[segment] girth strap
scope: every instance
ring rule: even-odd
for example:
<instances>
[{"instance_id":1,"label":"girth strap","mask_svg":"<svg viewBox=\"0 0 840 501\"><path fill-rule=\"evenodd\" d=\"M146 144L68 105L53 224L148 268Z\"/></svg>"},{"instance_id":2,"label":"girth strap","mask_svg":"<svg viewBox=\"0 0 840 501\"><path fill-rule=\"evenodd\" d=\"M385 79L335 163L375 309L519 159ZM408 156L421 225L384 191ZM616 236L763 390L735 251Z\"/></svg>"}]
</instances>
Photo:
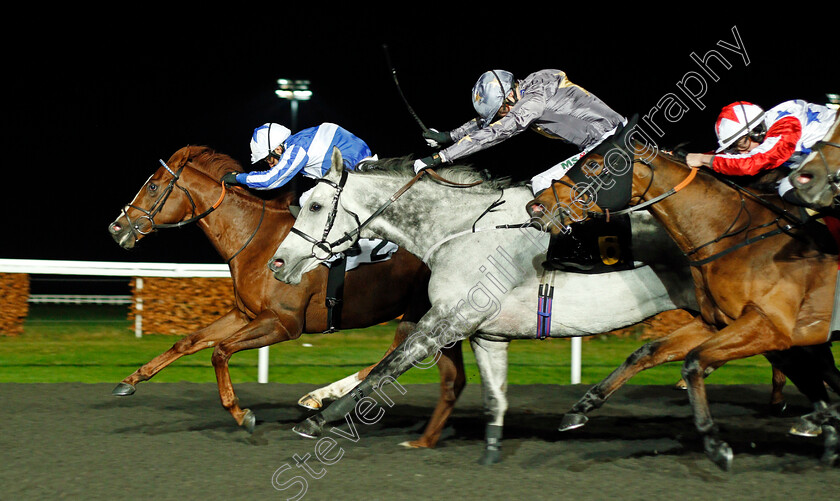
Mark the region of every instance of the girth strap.
<instances>
[{"instance_id":1,"label":"girth strap","mask_svg":"<svg viewBox=\"0 0 840 501\"><path fill-rule=\"evenodd\" d=\"M554 288L554 282L555 272L544 270L541 279L538 292L537 317L537 339L545 339L550 337L550 331L552 308ZM550 273L550 280L547 284L545 278L546 273Z\"/></svg>"},{"instance_id":2,"label":"girth strap","mask_svg":"<svg viewBox=\"0 0 840 501\"><path fill-rule=\"evenodd\" d=\"M341 329L341 317L343 302L343 292L344 282L347 260L346 255L330 263L326 288L325 301L325 305L327 309L327 329L324 333L333 333Z\"/></svg>"}]
</instances>

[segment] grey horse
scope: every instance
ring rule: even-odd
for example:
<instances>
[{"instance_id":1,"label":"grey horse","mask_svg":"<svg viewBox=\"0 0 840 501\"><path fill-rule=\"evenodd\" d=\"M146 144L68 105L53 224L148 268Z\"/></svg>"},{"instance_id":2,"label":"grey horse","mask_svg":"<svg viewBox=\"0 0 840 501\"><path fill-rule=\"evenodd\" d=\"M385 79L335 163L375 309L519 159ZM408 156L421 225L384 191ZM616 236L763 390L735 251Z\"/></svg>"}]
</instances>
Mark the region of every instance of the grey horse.
<instances>
[{"instance_id":1,"label":"grey horse","mask_svg":"<svg viewBox=\"0 0 840 501\"><path fill-rule=\"evenodd\" d=\"M343 169L341 155L335 150L331 171L319 182L299 214L291 234L280 245L269 265L277 279L293 285L323 260L346 249L359 237L385 238L423 259L432 271L428 292L432 307L418 324L415 333L374 368L370 375L353 390L294 428L297 433L312 438L322 435L325 424L340 421L354 426L354 418L365 423L375 416L373 393L392 406L393 402L384 390L388 386L404 392L395 379L412 367L429 368L438 349L469 338L480 372L488 420L485 449L479 462L492 463L501 459L499 449L506 402L507 346L512 339L537 339L537 290L546 279L542 264L548 241L548 234L527 225L525 207L534 196L529 188L491 179L466 188L481 178L473 169L453 167L440 171L449 182L421 177L406 188L414 173L411 169L374 169L351 173ZM696 311L696 302L686 264L673 259L682 255L675 251L671 239L644 213L633 218L634 255L641 265L628 270L599 274L553 272L555 310L551 316L549 337L561 338L594 335L634 324L660 312L680 308Z\"/></svg>"}]
</instances>

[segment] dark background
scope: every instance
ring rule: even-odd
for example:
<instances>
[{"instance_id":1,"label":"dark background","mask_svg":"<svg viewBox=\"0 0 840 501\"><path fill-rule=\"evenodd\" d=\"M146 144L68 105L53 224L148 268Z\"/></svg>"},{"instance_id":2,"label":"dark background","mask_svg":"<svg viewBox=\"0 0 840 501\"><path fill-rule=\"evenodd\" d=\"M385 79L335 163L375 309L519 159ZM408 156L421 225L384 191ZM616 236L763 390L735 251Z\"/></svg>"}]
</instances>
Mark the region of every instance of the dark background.
<instances>
[{"instance_id":1,"label":"dark background","mask_svg":"<svg viewBox=\"0 0 840 501\"><path fill-rule=\"evenodd\" d=\"M314 98L300 104L297 130L330 120L362 137L381 158L430 153L394 84L382 46L387 43L402 90L425 125L446 131L465 122L474 115L469 96L474 81L488 68L503 68L520 77L545 67L564 70L571 81L591 91L623 115L646 114L665 95L673 92L689 104L689 113L667 127L658 145L665 147L685 142L696 152L715 148L713 123L721 107L740 98L768 108L784 100L799 98L824 103L826 93L840 91L835 63L825 62L838 43L817 12L797 20L723 19L717 11L699 19L696 14L655 11L619 12L593 4L585 11L530 12L526 5L510 6L483 17L438 12L441 4L401 4L412 16L381 14L366 16L326 9L305 13L253 6L235 30L231 12L202 9L200 17L163 10L142 16L106 13L96 22L52 12L49 20L7 18L3 39L3 150L0 258L186 262L222 262L196 227L168 231L145 240L134 252L123 251L109 238L107 227L164 159L187 144L208 145L250 166L248 143L252 128L269 121L290 124L290 105L274 96L276 78L310 79ZM527 179L576 151L567 146L530 132L466 159L467 163L518 179ZM689 54L703 55L716 49L733 65L730 70L717 66L720 82L708 80L703 110L691 105L675 85L688 71L699 71ZM751 61L746 67L739 56L716 45L721 40L733 43L735 25ZM25 23L17 36L10 28Z\"/></svg>"}]
</instances>

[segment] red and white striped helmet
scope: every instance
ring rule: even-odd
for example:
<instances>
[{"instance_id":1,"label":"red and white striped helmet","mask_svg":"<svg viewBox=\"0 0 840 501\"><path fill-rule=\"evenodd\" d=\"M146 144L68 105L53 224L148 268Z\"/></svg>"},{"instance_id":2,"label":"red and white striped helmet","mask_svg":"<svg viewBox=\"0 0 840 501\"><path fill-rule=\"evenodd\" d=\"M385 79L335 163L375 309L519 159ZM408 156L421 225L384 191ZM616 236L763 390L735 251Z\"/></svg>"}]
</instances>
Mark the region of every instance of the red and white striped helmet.
<instances>
[{"instance_id":1,"label":"red and white striped helmet","mask_svg":"<svg viewBox=\"0 0 840 501\"><path fill-rule=\"evenodd\" d=\"M761 107L745 101L738 101L724 107L721 111L715 123L715 132L717 136L719 145L717 152L725 150L743 136L748 134L757 127L763 124L765 113Z\"/></svg>"}]
</instances>

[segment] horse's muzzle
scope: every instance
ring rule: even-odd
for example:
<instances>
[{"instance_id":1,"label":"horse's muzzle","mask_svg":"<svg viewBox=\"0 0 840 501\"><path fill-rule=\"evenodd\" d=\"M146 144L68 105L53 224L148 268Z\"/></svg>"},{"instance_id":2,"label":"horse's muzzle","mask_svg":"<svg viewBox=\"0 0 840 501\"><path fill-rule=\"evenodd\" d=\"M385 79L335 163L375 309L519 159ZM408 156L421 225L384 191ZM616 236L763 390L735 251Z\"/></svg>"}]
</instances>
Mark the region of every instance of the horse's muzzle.
<instances>
[{"instance_id":1,"label":"horse's muzzle","mask_svg":"<svg viewBox=\"0 0 840 501\"><path fill-rule=\"evenodd\" d=\"M124 225L118 220L116 220L109 225L108 230L114 241L124 249L132 249L137 241L132 234L129 227Z\"/></svg>"},{"instance_id":2,"label":"horse's muzzle","mask_svg":"<svg viewBox=\"0 0 840 501\"><path fill-rule=\"evenodd\" d=\"M791 177L791 184L796 188L805 188L813 179L813 175L810 173L801 173L797 175Z\"/></svg>"},{"instance_id":3,"label":"horse's muzzle","mask_svg":"<svg viewBox=\"0 0 840 501\"><path fill-rule=\"evenodd\" d=\"M274 273L278 273L285 264L285 261L280 258L276 258L271 260L268 264L268 268Z\"/></svg>"}]
</instances>

